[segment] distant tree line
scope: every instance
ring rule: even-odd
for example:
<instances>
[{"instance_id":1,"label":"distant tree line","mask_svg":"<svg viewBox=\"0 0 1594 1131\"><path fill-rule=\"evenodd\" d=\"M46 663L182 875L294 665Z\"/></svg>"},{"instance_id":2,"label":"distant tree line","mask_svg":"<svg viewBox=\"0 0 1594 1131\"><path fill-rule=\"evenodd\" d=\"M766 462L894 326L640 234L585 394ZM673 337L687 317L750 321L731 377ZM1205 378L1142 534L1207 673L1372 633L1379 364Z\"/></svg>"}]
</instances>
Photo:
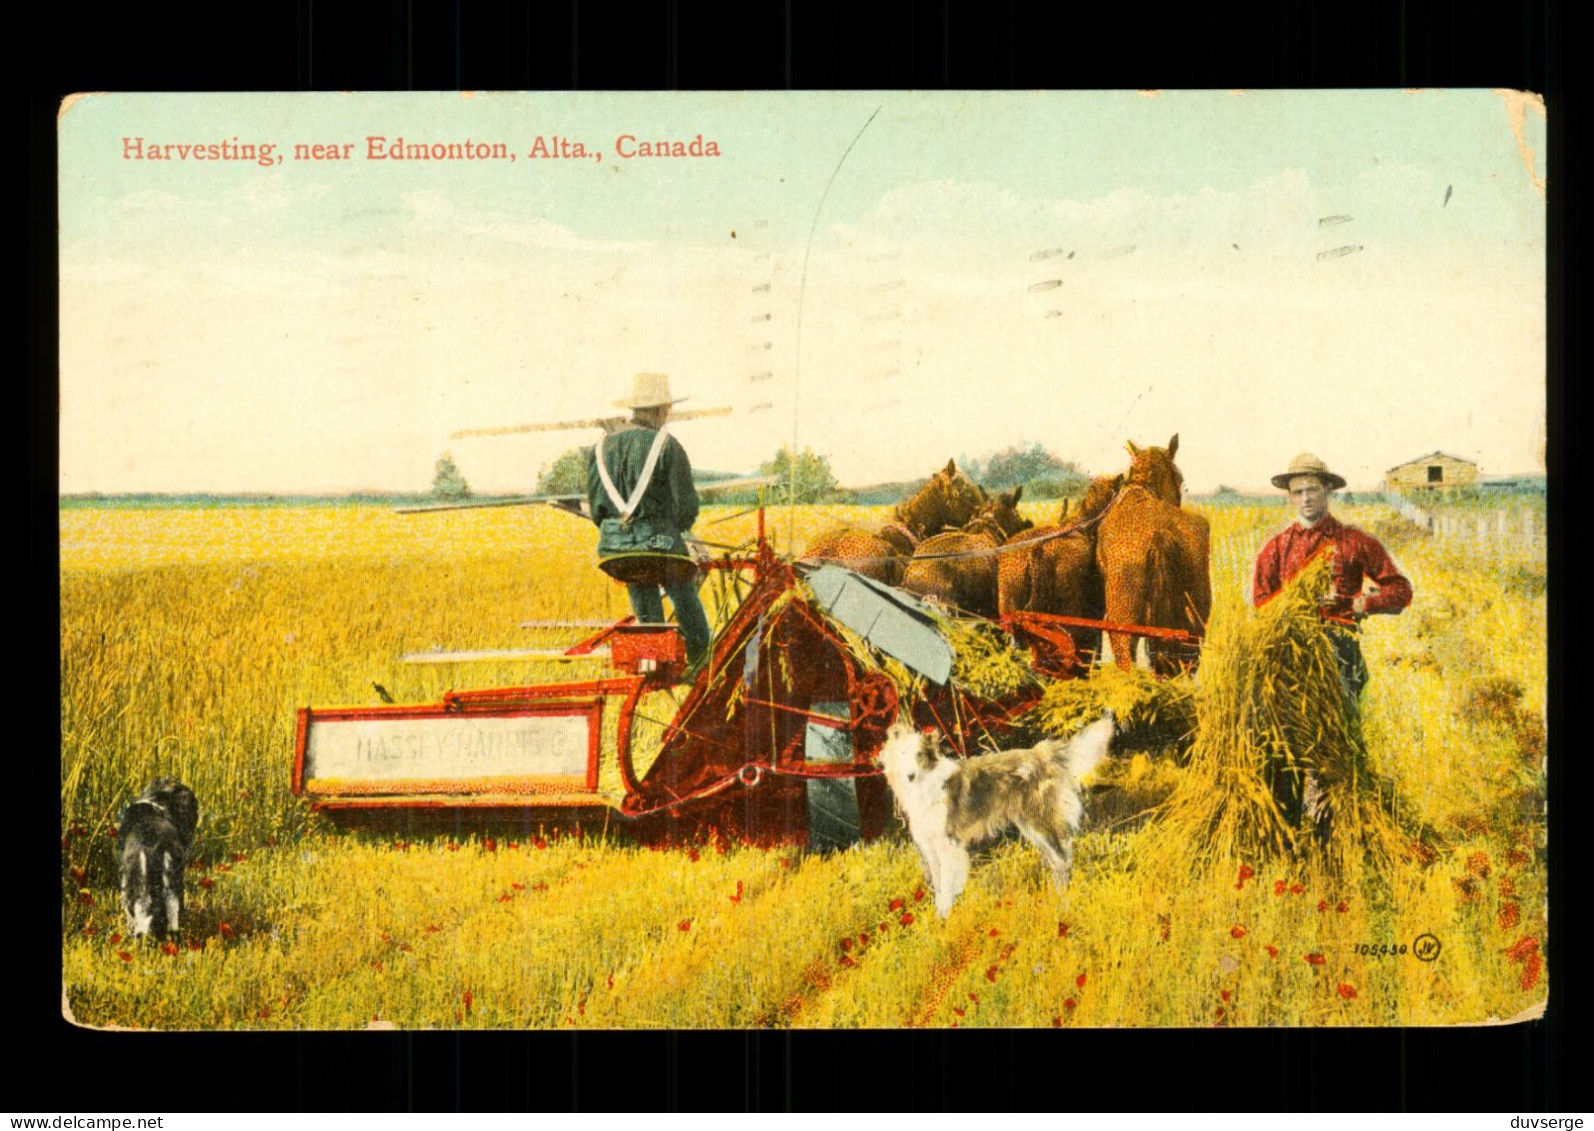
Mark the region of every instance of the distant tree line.
<instances>
[{"instance_id":1,"label":"distant tree line","mask_svg":"<svg viewBox=\"0 0 1594 1131\"><path fill-rule=\"evenodd\" d=\"M763 489L763 499L768 505L841 503L888 504L909 496L927 480L923 479L848 490L839 486L828 458L805 447L798 452L783 444L774 456L760 464L754 473L775 480ZM1062 459L1038 443L1007 448L982 459L959 458L959 466L986 490L993 492L1023 486L1025 499L1054 499L1083 496L1091 478L1075 461ZM537 494L585 494L588 446L571 448L541 470L536 489ZM759 499L758 488L740 488L715 493L712 501L729 505L755 505ZM698 472L699 483L727 477L725 473Z\"/></svg>"}]
</instances>

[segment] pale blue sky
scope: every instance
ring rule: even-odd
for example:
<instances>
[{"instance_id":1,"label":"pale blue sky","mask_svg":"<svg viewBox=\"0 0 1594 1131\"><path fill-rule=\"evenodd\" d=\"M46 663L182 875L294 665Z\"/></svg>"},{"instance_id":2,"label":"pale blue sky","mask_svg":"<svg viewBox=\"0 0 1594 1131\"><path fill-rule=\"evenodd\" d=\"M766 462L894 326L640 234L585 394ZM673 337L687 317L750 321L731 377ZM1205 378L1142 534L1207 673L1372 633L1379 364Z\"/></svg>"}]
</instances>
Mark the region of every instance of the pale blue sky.
<instances>
[{"instance_id":1,"label":"pale blue sky","mask_svg":"<svg viewBox=\"0 0 1594 1131\"><path fill-rule=\"evenodd\" d=\"M1100 471L1117 467L1124 439L1158 443L1177 430L1191 487L1258 485L1300 448L1315 448L1358 486L1408 457L1438 448L1479 459L1487 473L1535 470L1543 428L1544 120L1535 105L1511 118L1508 98L1485 91L1028 94L105 95L80 100L61 122L62 490L295 490L424 487L444 447L479 488L529 489L541 464L585 435L448 443L453 429L602 412L638 369L665 369L691 403L736 406L733 421L681 426L699 464L745 470L791 437L828 454L850 483L922 474L946 456L1035 439ZM276 142L282 164L126 161L122 138L151 142ZM370 134L417 141L505 141L518 156L511 162L364 161ZM717 141L720 158L622 161L613 150L618 135ZM602 161L529 160L537 135L582 140ZM296 162L293 143L356 142L352 161Z\"/></svg>"}]
</instances>

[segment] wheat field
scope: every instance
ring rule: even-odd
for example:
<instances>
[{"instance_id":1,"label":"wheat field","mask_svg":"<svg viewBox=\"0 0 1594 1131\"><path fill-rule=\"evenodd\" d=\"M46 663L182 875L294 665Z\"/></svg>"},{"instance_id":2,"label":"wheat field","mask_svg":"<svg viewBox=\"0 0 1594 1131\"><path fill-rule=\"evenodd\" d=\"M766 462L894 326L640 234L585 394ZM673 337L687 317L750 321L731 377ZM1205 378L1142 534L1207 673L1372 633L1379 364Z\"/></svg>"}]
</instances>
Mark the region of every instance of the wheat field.
<instances>
[{"instance_id":1,"label":"wheat field","mask_svg":"<svg viewBox=\"0 0 1594 1131\"><path fill-rule=\"evenodd\" d=\"M1547 584L1541 547L1464 553L1405 530L1384 507L1343 508L1342 517L1379 533L1416 588L1409 611L1369 622L1364 644L1372 677L1363 701L1367 756L1416 819L1442 833L1442 852L1385 866L1332 870L1315 857L1284 863L1219 855L1176 866L1152 846L1179 832L1149 820L1101 823L1079 839L1073 884L1057 893L1028 845L1004 840L977 855L968 890L945 923L934 917L914 848L899 834L837 853L755 849L719 839L666 847L637 844L617 817L604 828L337 830L289 793L296 708L376 703L375 682L400 702L433 702L452 687L498 686L599 674L598 664L403 665L398 656L422 650L568 645L572 633L519 627L522 621L615 618L628 611L623 592L595 570L591 525L546 508L508 508L403 517L372 507L61 509L62 971L68 1014L81 1025L170 1029L1417 1025L1473 1023L1534 1013L1548 995L1544 835ZM199 794L203 815L188 879L189 911L181 939L163 944L123 939L112 831L128 797L156 775L179 776ZM1256 550L1288 517L1282 508L1211 507L1215 623L1250 616L1243 595ZM835 521L880 522L880 509L807 507L770 514L776 548L789 551ZM733 546L753 537L754 516L707 509L697 534ZM1137 757L1123 778L1176 783L1182 771L1166 759ZM705 589L711 619L727 601Z\"/></svg>"}]
</instances>

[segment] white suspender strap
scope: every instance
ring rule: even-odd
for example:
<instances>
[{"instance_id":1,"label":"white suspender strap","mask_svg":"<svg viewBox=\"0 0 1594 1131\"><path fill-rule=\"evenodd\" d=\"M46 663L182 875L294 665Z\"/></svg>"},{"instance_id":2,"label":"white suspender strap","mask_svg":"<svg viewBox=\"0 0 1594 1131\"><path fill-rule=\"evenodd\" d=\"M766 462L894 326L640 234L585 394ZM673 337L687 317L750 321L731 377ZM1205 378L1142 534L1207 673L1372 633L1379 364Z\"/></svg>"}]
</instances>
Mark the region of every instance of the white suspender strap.
<instances>
[{"instance_id":1,"label":"white suspender strap","mask_svg":"<svg viewBox=\"0 0 1594 1131\"><path fill-rule=\"evenodd\" d=\"M638 480L628 501L622 499L605 464L603 452L604 437L600 437L595 449L595 461L602 485L611 502L619 510L622 521L629 521L640 503L653 476L667 436L667 426L661 426L655 436Z\"/></svg>"}]
</instances>

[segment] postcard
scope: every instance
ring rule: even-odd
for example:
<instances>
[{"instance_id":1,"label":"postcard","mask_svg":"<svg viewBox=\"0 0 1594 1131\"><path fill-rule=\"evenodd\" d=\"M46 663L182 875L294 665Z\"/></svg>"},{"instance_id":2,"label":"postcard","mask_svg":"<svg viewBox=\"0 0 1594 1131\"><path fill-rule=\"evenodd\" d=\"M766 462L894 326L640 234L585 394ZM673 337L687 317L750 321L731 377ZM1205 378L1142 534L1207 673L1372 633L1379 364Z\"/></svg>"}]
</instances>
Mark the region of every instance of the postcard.
<instances>
[{"instance_id":1,"label":"postcard","mask_svg":"<svg viewBox=\"0 0 1594 1131\"><path fill-rule=\"evenodd\" d=\"M1506 90L82 95L60 107L61 910L64 1014L77 1025L115 1030L1017 1028L1477 1025L1541 1016L1553 966L1547 924L1546 124L1538 95Z\"/></svg>"}]
</instances>

